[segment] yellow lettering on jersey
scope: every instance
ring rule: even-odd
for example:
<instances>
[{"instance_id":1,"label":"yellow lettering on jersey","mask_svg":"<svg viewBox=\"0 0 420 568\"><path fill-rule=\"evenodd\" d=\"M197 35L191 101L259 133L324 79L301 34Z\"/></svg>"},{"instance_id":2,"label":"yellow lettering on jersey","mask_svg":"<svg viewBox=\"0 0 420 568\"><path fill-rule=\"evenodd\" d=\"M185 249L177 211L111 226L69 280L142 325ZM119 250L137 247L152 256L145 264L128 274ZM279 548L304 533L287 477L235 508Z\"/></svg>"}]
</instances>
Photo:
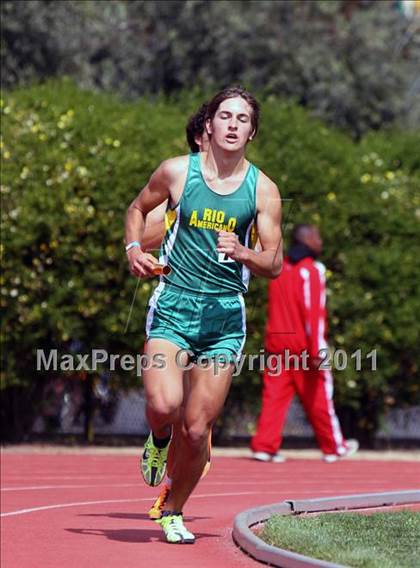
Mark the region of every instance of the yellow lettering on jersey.
<instances>
[{"instance_id":1,"label":"yellow lettering on jersey","mask_svg":"<svg viewBox=\"0 0 420 568\"><path fill-rule=\"evenodd\" d=\"M193 210L190 217L189 225L201 229L214 230L218 231L223 230L230 232L234 231L238 220L232 216L226 224L225 221L226 215L224 211L205 208L201 219L198 218L198 210Z\"/></svg>"},{"instance_id":2,"label":"yellow lettering on jersey","mask_svg":"<svg viewBox=\"0 0 420 568\"><path fill-rule=\"evenodd\" d=\"M228 231L233 231L236 225L237 219L232 217L232 218L229 219L228 224Z\"/></svg>"},{"instance_id":3,"label":"yellow lettering on jersey","mask_svg":"<svg viewBox=\"0 0 420 568\"><path fill-rule=\"evenodd\" d=\"M190 218L189 225L192 226L197 226L197 210L193 210Z\"/></svg>"},{"instance_id":4,"label":"yellow lettering on jersey","mask_svg":"<svg viewBox=\"0 0 420 568\"><path fill-rule=\"evenodd\" d=\"M209 208L205 208L204 211L202 219L203 221L223 223L225 218L225 212L220 210L214 210Z\"/></svg>"},{"instance_id":5,"label":"yellow lettering on jersey","mask_svg":"<svg viewBox=\"0 0 420 568\"><path fill-rule=\"evenodd\" d=\"M202 219L204 221L210 221L212 220L212 216L213 210L209 208L205 208L204 211Z\"/></svg>"}]
</instances>

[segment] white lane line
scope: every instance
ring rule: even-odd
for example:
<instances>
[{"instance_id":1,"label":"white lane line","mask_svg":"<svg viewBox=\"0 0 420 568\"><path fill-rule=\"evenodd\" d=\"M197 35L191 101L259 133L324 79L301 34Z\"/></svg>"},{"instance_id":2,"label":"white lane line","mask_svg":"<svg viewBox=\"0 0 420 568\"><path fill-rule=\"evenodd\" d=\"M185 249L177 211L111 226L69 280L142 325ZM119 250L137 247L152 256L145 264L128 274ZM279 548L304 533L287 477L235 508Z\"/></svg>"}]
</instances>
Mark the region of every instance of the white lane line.
<instances>
[{"instance_id":1,"label":"white lane line","mask_svg":"<svg viewBox=\"0 0 420 568\"><path fill-rule=\"evenodd\" d=\"M119 479L123 478L128 479L133 479L138 477L131 475L118 474L112 475L78 475L56 476L44 476L31 474L30 476L32 480L64 480L71 479L69 480L86 479L92 480L101 479L111 479L115 478ZM29 475L9 475L11 476L2 475L3 479L8 476L8 481L18 480L20 479L27 480Z\"/></svg>"},{"instance_id":2,"label":"white lane line","mask_svg":"<svg viewBox=\"0 0 420 568\"><path fill-rule=\"evenodd\" d=\"M103 504L128 503L150 501L154 498L150 497L144 497L146 498L134 499L124 499L110 500L90 501L78 502L58 504L18 510L4 513L1 513L0 517L5 517L21 515L41 511L71 507L85 506ZM219 493L212 493L197 495L192 495L191 498L227 497L261 494L272 494L275 492L264 492L254 491L252 492Z\"/></svg>"},{"instance_id":3,"label":"white lane line","mask_svg":"<svg viewBox=\"0 0 420 568\"><path fill-rule=\"evenodd\" d=\"M40 490L71 489L77 489L90 488L94 487L98 489L108 487L118 488L127 487L137 487L144 486L140 479L137 483L100 484L58 485L19 486L15 487L4 487L0 489L1 492L32 491ZM290 482L275 480L268 480L263 482L266 485L285 485L289 486ZM229 482L223 481L214 481L206 480L206 486L213 485L221 485L225 486ZM234 485L250 485L254 486L256 482L254 481L236 481ZM307 485L310 485L309 481Z\"/></svg>"},{"instance_id":4,"label":"white lane line","mask_svg":"<svg viewBox=\"0 0 420 568\"><path fill-rule=\"evenodd\" d=\"M69 485L59 485L37 486L15 487L9 487L1 488L1 492L20 491L50 490L59 489L71 489L90 488L94 487L98 488L113 487L137 487L141 485L140 480L138 483L124 484L119 483L117 484L99 484Z\"/></svg>"},{"instance_id":5,"label":"white lane line","mask_svg":"<svg viewBox=\"0 0 420 568\"><path fill-rule=\"evenodd\" d=\"M120 503L127 502L135 502L147 500L145 498L143 499L132 499L114 500L94 501L80 502L59 504L19 510L0 514L0 517L4 517L20 515L34 512L39 511L54 509L59 509L68 507L81 506L101 504Z\"/></svg>"},{"instance_id":6,"label":"white lane line","mask_svg":"<svg viewBox=\"0 0 420 568\"><path fill-rule=\"evenodd\" d=\"M107 500L91 501L57 504L14 511L4 513L0 513L0 517L5 517L21 515L41 511L55 509L60 509L70 507L104 504L142 502L145 501L151 501L153 497L144 497L146 498L134 499L127 499ZM191 499L215 497L231 497L247 495L278 495L278 491L253 491L251 492L214 493L201 494L199 495L192 495ZM299 498L306 494L313 495L315 491L311 490L312 491L299 491ZM316 490L316 494L331 494L331 489L326 490ZM390 487L378 487L377 491L388 491Z\"/></svg>"},{"instance_id":7,"label":"white lane line","mask_svg":"<svg viewBox=\"0 0 420 568\"><path fill-rule=\"evenodd\" d=\"M31 480L70 480L72 481L85 479L94 481L102 479L106 480L123 479L127 481L137 479L137 475L129 475L122 473L121 474L97 475L93 474L89 475L59 475L55 476L39 475L31 473ZM243 478L241 474L228 475L216 472L212 472L212 477L220 480L224 480L234 482ZM19 481L20 480L27 481L29 475L21 475L11 474L9 475L2 473L3 484L7 477L7 482ZM365 473L340 471L340 475L343 479L347 477L364 480ZM400 476L415 475L419 473L419 468L409 469L405 467L403 472L399 471L394 472L393 476ZM336 470L329 474L326 472L322 472L323 478L330 481L336 479ZM250 481L261 482L262 475L253 475L246 478ZM273 474L274 468L267 472L263 474ZM334 468L334 465L327 466Z\"/></svg>"},{"instance_id":8,"label":"white lane line","mask_svg":"<svg viewBox=\"0 0 420 568\"><path fill-rule=\"evenodd\" d=\"M138 487L143 485L140 479L138 483L98 484L51 485L49 485L6 487L0 489L1 492L29 491L44 490L75 489L91 488L94 487L98 489L108 487L114 488L131 487ZM285 486L290 487L290 481L286 480L263 480L264 485L277 486ZM231 482L227 481L216 481L206 480L205 485L210 486L225 485ZM235 481L234 485L255 485L256 480L248 480L246 481ZM363 481L360 483L364 486L372 485L376 486L378 482L376 481ZM313 488L313 482L308 481L299 483L299 487L309 486ZM352 483L352 485L357 486L358 482L357 481ZM259 481L261 482L261 477ZM329 481L334 482L334 480Z\"/></svg>"}]
</instances>

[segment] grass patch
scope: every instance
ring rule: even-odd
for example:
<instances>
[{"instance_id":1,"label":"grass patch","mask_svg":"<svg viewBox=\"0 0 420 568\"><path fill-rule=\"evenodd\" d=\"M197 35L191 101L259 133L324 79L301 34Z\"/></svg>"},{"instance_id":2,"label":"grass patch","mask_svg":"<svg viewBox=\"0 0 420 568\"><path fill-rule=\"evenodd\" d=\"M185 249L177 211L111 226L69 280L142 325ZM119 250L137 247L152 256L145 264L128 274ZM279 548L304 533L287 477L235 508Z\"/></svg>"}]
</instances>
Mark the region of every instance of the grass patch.
<instances>
[{"instance_id":1,"label":"grass patch","mask_svg":"<svg viewBox=\"0 0 420 568\"><path fill-rule=\"evenodd\" d=\"M390 513L376 513L368 515L353 513L322 514L317 516L273 516L268 520L259 536L268 544L306 555L315 558L334 562L355 568L418 568L420 555L420 513L405 511Z\"/></svg>"}]
</instances>

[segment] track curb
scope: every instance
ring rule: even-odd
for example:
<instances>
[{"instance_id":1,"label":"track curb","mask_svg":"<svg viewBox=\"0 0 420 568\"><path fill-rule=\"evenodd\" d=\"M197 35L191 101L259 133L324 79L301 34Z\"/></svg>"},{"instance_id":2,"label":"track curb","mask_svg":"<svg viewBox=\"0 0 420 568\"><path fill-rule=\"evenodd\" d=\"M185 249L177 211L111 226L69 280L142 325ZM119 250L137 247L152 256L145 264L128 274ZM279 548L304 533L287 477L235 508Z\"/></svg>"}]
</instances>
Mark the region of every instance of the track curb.
<instances>
[{"instance_id":1,"label":"track curb","mask_svg":"<svg viewBox=\"0 0 420 568\"><path fill-rule=\"evenodd\" d=\"M345 568L341 565L316 559L276 547L267 544L252 531L251 527L266 521L273 515L292 515L307 512L321 512L347 510L354 510L371 507L401 505L415 503L420 503L420 490L410 490L397 492L377 493L371 493L303 500L287 500L280 503L249 509L240 513L235 517L232 535L235 544L254 559L273 566L283 568L304 568L308 567L329 568Z\"/></svg>"}]
</instances>

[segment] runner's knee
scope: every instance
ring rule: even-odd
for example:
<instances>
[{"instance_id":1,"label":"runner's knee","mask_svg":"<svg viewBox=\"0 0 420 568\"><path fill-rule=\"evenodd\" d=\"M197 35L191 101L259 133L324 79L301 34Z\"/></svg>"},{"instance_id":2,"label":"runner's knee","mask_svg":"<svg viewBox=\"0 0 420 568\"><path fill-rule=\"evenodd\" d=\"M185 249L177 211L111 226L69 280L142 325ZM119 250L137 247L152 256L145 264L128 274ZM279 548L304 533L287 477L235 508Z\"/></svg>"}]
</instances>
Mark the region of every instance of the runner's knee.
<instances>
[{"instance_id":1,"label":"runner's knee","mask_svg":"<svg viewBox=\"0 0 420 568\"><path fill-rule=\"evenodd\" d=\"M150 410L156 415L163 417L168 417L172 416L176 412L177 412L180 406L180 402L175 399L169 399L164 397L158 396L160 397L151 397L148 401L148 405Z\"/></svg>"},{"instance_id":2,"label":"runner's knee","mask_svg":"<svg viewBox=\"0 0 420 568\"><path fill-rule=\"evenodd\" d=\"M208 443L209 427L207 424L194 423L192 424L184 424L183 430L183 434L186 439L190 445L198 448L204 446Z\"/></svg>"}]
</instances>

